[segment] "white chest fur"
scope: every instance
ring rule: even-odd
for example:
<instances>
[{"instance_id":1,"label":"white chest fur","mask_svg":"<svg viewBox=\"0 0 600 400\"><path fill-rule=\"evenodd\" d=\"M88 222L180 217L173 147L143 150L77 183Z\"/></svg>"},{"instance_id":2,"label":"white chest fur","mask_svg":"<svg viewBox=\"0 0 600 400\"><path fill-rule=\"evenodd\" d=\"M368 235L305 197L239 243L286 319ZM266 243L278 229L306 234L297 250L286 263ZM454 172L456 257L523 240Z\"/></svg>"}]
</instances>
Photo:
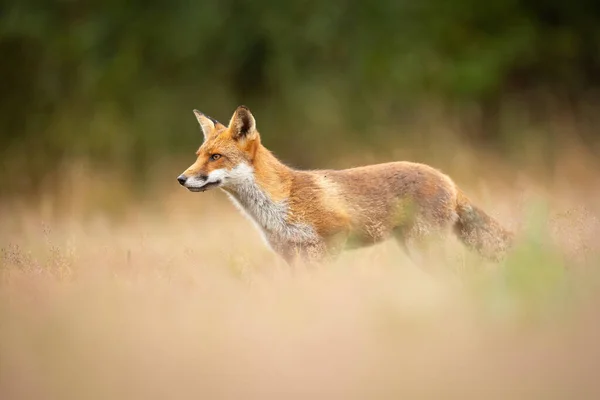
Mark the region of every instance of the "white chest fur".
<instances>
[{"instance_id":1,"label":"white chest fur","mask_svg":"<svg viewBox=\"0 0 600 400\"><path fill-rule=\"evenodd\" d=\"M223 187L231 199L260 229L266 237L296 243L303 243L314 242L317 238L315 231L309 224L288 223L290 215L289 207L286 201L275 202L269 196L255 181L253 168L246 164L241 164L228 172Z\"/></svg>"}]
</instances>

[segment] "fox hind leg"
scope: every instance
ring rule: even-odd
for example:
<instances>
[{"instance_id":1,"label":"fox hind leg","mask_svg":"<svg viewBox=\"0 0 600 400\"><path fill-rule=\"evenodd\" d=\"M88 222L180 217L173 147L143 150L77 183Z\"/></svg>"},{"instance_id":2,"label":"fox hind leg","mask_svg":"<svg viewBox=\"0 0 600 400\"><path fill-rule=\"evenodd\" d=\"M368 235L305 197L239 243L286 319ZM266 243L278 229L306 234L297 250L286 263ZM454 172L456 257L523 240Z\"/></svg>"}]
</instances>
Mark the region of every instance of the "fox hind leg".
<instances>
[{"instance_id":1,"label":"fox hind leg","mask_svg":"<svg viewBox=\"0 0 600 400\"><path fill-rule=\"evenodd\" d=\"M440 265L445 260L444 249L444 242L448 235L445 229L418 229L412 228L408 230L398 230L394 232L394 237L406 254L412 263L425 272L432 273L439 270Z\"/></svg>"}]
</instances>

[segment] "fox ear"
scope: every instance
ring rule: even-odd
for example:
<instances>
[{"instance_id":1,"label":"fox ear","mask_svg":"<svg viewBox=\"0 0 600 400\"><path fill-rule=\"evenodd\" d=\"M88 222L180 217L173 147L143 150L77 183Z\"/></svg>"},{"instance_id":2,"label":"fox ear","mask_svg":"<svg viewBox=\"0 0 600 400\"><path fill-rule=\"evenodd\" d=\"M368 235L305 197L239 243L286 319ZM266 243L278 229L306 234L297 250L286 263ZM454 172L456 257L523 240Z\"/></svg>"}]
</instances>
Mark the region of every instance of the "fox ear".
<instances>
[{"instance_id":1,"label":"fox ear","mask_svg":"<svg viewBox=\"0 0 600 400\"><path fill-rule=\"evenodd\" d=\"M229 128L234 139L244 139L242 138L252 139L257 135L255 118L246 106L241 105L237 108L232 117L229 124Z\"/></svg>"},{"instance_id":2,"label":"fox ear","mask_svg":"<svg viewBox=\"0 0 600 400\"><path fill-rule=\"evenodd\" d=\"M205 140L212 135L215 129L215 123L212 118L209 117L197 110L193 110L194 113L200 125L204 135Z\"/></svg>"}]
</instances>

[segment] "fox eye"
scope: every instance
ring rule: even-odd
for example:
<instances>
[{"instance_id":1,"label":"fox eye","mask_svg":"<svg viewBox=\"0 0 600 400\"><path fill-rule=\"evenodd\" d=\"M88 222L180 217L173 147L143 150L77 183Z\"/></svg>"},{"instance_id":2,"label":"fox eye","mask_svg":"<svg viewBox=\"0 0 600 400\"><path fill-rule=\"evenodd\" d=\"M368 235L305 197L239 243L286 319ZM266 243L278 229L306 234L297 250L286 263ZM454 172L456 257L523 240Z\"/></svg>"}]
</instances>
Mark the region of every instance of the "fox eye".
<instances>
[{"instance_id":1,"label":"fox eye","mask_svg":"<svg viewBox=\"0 0 600 400\"><path fill-rule=\"evenodd\" d=\"M210 159L213 161L215 161L219 159L220 157L221 159L221 155L219 154L215 154L211 155Z\"/></svg>"}]
</instances>

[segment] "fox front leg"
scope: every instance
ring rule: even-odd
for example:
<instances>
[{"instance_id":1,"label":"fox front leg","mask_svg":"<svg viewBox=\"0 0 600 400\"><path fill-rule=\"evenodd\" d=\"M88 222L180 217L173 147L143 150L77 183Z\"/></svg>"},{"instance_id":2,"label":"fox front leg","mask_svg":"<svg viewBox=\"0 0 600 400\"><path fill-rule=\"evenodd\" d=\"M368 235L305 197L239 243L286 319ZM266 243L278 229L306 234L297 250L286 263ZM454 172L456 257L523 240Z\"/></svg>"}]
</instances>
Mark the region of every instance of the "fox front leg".
<instances>
[{"instance_id":1,"label":"fox front leg","mask_svg":"<svg viewBox=\"0 0 600 400\"><path fill-rule=\"evenodd\" d=\"M329 258L329 254L323 243L317 242L319 243L311 243L305 244L291 243L287 245L281 246L275 251L285 260L287 264L293 267L296 267L300 265L316 266L324 262Z\"/></svg>"}]
</instances>

